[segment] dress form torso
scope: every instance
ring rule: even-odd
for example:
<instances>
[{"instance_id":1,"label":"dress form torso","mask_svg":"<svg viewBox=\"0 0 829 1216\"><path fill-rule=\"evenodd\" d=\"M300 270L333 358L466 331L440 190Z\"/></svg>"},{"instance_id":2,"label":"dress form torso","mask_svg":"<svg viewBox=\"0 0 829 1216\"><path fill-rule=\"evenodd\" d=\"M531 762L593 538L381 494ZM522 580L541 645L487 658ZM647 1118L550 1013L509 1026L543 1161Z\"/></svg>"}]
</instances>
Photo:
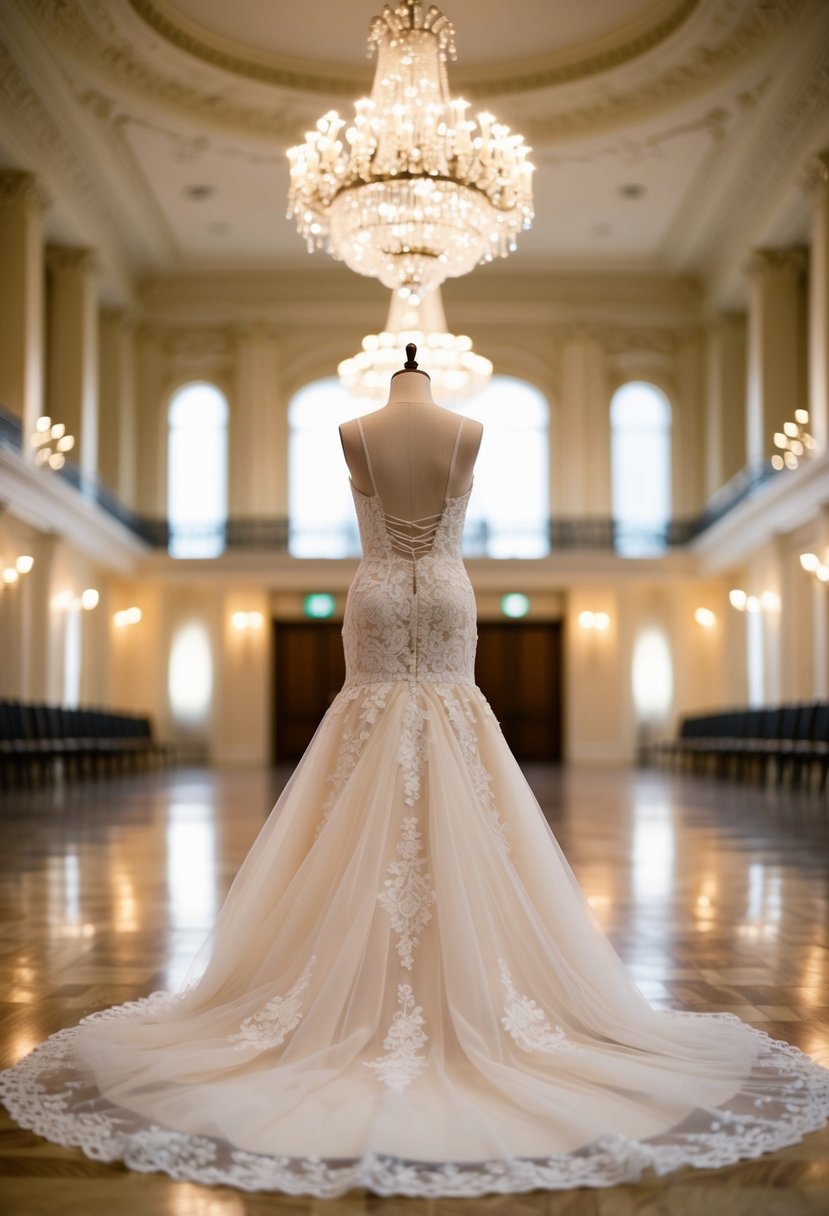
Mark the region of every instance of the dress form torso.
<instances>
[{"instance_id":1,"label":"dress form torso","mask_svg":"<svg viewBox=\"0 0 829 1216\"><path fill-rule=\"evenodd\" d=\"M483 431L482 423L468 418L458 436L460 416L433 403L428 376L416 371L405 371L393 376L387 404L375 413L341 424L340 433L347 465L355 488L365 496L379 495L385 511L402 520L417 520L437 515L442 511L446 497L458 497L469 489ZM366 447L370 453L371 469L366 458Z\"/></svg>"}]
</instances>

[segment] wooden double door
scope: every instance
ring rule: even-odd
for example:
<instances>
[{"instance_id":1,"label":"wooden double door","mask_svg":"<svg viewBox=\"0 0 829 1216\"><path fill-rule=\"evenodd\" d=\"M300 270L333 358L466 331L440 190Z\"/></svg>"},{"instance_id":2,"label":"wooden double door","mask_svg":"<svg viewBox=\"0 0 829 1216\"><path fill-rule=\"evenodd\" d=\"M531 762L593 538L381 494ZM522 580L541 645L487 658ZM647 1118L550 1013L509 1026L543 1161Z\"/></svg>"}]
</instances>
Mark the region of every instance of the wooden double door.
<instances>
[{"instance_id":1,"label":"wooden double door","mask_svg":"<svg viewBox=\"0 0 829 1216\"><path fill-rule=\"evenodd\" d=\"M519 760L560 761L562 752L562 635L560 622L498 622L479 622L476 679L498 719L509 746ZM274 717L274 760L280 762L295 761L302 755L320 720L345 680L340 622L275 622Z\"/></svg>"}]
</instances>

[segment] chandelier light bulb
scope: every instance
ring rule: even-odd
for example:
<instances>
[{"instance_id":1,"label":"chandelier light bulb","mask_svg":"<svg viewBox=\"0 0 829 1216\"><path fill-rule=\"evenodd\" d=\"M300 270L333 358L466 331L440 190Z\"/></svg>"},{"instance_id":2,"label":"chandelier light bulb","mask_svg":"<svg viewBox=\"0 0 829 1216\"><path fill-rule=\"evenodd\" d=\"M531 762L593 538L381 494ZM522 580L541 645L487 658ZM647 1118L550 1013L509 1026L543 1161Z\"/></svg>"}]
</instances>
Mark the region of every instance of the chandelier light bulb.
<instances>
[{"instance_id":1,"label":"chandelier light bulb","mask_svg":"<svg viewBox=\"0 0 829 1216\"><path fill-rule=\"evenodd\" d=\"M360 353L339 363L338 374L342 385L359 396L386 401L390 376L400 367L401 353L410 341L418 347L418 358L429 373L435 398L442 401L460 400L482 390L493 372L492 362L472 351L472 340L466 335L455 335L447 331L440 289L436 288L419 302L405 301L393 292L385 332L365 336Z\"/></svg>"},{"instance_id":2,"label":"chandelier light bulb","mask_svg":"<svg viewBox=\"0 0 829 1216\"><path fill-rule=\"evenodd\" d=\"M739 611L745 611L747 604L747 595L745 591L740 589L732 589L729 593L729 600L732 606Z\"/></svg>"},{"instance_id":3,"label":"chandelier light bulb","mask_svg":"<svg viewBox=\"0 0 829 1216\"><path fill-rule=\"evenodd\" d=\"M92 610L99 604L99 592L93 588L88 588L83 591L80 598L81 607L85 610Z\"/></svg>"},{"instance_id":4,"label":"chandelier light bulb","mask_svg":"<svg viewBox=\"0 0 829 1216\"><path fill-rule=\"evenodd\" d=\"M13 584L18 582L18 570L14 567L7 567L2 570L2 581L6 584Z\"/></svg>"},{"instance_id":5,"label":"chandelier light bulb","mask_svg":"<svg viewBox=\"0 0 829 1216\"><path fill-rule=\"evenodd\" d=\"M694 617L695 621L701 626L708 629L713 628L716 623L716 614L711 610L704 607L699 607L695 610Z\"/></svg>"},{"instance_id":6,"label":"chandelier light bulb","mask_svg":"<svg viewBox=\"0 0 829 1216\"><path fill-rule=\"evenodd\" d=\"M322 247L357 273L375 277L405 300L418 301L447 278L467 274L475 265L512 252L518 232L531 226L533 216L531 187L533 168L522 138L485 111L472 120L466 118L467 101L450 97L445 62L455 57L454 26L435 6L424 7L418 0L404 0L371 20L368 49L378 57L371 95L356 102L354 119L347 123L332 109L320 118L301 144L288 150L290 177L288 217L294 219L310 253Z\"/></svg>"},{"instance_id":7,"label":"chandelier light bulb","mask_svg":"<svg viewBox=\"0 0 829 1216\"><path fill-rule=\"evenodd\" d=\"M822 582L829 582L829 566L820 563L815 572L817 578Z\"/></svg>"},{"instance_id":8,"label":"chandelier light bulb","mask_svg":"<svg viewBox=\"0 0 829 1216\"><path fill-rule=\"evenodd\" d=\"M16 560L15 565L18 572L22 574L30 572L34 564L34 558L29 555L21 555Z\"/></svg>"},{"instance_id":9,"label":"chandelier light bulb","mask_svg":"<svg viewBox=\"0 0 829 1216\"><path fill-rule=\"evenodd\" d=\"M809 552L800 555L800 563L803 570L807 572L815 572L820 564L819 558L816 554Z\"/></svg>"}]
</instances>

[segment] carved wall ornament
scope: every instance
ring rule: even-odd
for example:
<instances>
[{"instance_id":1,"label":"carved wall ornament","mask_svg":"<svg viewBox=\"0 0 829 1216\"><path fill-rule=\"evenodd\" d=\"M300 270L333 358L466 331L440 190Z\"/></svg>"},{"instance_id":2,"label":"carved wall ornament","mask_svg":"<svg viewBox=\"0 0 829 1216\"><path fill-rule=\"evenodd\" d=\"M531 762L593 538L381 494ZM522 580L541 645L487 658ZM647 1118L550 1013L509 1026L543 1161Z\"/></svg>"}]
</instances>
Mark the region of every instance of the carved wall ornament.
<instances>
[{"instance_id":1,"label":"carved wall ornament","mask_svg":"<svg viewBox=\"0 0 829 1216\"><path fill-rule=\"evenodd\" d=\"M744 271L749 278L762 278L772 275L783 274L797 276L804 272L808 264L808 250L802 247L790 248L758 248L752 251L744 267Z\"/></svg>"},{"instance_id":2,"label":"carved wall ornament","mask_svg":"<svg viewBox=\"0 0 829 1216\"><path fill-rule=\"evenodd\" d=\"M49 197L33 173L12 169L0 169L0 205L17 205L22 204L28 208L42 211L47 209L51 203Z\"/></svg>"}]
</instances>

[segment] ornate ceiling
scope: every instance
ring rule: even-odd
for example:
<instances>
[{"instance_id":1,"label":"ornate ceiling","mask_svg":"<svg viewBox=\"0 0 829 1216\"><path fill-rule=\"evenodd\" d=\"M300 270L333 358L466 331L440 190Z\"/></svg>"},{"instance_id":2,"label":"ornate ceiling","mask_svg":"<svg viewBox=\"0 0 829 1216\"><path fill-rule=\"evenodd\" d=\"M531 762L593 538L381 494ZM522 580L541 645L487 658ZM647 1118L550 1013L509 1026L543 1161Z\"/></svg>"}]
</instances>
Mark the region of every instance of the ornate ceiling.
<instances>
[{"instance_id":1,"label":"ornate ceiling","mask_svg":"<svg viewBox=\"0 0 829 1216\"><path fill-rule=\"evenodd\" d=\"M716 277L739 256L743 234L770 241L803 239L806 210L794 186L807 156L829 142L829 7L824 0L612 0L446 0L444 8L457 26L458 61L450 66L450 85L519 130L535 148L537 221L508 265L513 269L651 269ZM53 238L105 245L104 262L125 279L188 266L287 267L314 266L284 214L287 182L285 151L329 105L344 111L370 87L373 66L365 55L366 32L379 0L318 0L312 5L276 5L269 0L52 0L5 0L0 11L0 160L38 171L55 203L49 221Z\"/></svg>"}]
</instances>

